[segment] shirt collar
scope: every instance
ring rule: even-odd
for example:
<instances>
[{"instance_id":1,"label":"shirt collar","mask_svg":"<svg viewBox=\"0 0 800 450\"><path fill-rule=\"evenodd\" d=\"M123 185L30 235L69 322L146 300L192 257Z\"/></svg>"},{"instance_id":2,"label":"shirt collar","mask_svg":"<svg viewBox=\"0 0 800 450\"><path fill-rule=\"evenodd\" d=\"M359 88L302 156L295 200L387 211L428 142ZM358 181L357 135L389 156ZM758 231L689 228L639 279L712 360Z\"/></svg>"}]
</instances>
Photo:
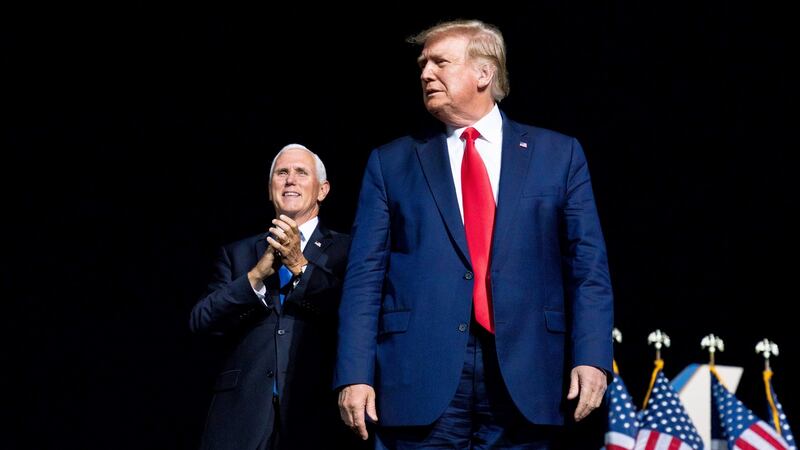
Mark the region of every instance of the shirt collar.
<instances>
[{"instance_id":1,"label":"shirt collar","mask_svg":"<svg viewBox=\"0 0 800 450\"><path fill-rule=\"evenodd\" d=\"M298 226L300 233L301 243L301 247L305 248L305 244L312 234L316 228L319 222L318 216L315 217L304 223Z\"/></svg>"},{"instance_id":2,"label":"shirt collar","mask_svg":"<svg viewBox=\"0 0 800 450\"><path fill-rule=\"evenodd\" d=\"M497 143L501 142L502 136L502 116L496 102L491 111L486 115L470 126L477 130L482 138L490 143ZM454 128L447 126L448 136L455 136L459 139L464 130L469 127Z\"/></svg>"}]
</instances>

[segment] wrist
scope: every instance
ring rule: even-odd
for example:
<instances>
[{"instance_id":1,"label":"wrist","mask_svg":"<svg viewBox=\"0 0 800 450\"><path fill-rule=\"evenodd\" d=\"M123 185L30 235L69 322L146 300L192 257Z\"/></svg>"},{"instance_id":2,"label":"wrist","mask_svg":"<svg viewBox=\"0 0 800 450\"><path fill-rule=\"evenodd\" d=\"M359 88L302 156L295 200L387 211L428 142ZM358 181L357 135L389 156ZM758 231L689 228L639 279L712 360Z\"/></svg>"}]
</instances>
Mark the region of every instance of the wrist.
<instances>
[{"instance_id":1,"label":"wrist","mask_svg":"<svg viewBox=\"0 0 800 450\"><path fill-rule=\"evenodd\" d=\"M295 264L291 266L287 267L295 277L299 277L304 271L308 263L308 262L304 257L303 260L299 261Z\"/></svg>"},{"instance_id":2,"label":"wrist","mask_svg":"<svg viewBox=\"0 0 800 450\"><path fill-rule=\"evenodd\" d=\"M256 270L252 270L247 273L247 277L250 284L254 289L258 289L262 284L263 286L263 277L259 276L259 275Z\"/></svg>"}]
</instances>

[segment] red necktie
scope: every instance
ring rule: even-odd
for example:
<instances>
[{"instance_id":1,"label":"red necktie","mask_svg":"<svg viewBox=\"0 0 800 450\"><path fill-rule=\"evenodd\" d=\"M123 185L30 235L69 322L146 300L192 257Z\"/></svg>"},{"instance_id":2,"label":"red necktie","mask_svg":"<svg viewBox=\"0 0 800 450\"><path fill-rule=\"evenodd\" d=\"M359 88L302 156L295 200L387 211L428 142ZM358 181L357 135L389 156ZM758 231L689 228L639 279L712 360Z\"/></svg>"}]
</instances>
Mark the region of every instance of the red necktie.
<instances>
[{"instance_id":1,"label":"red necktie","mask_svg":"<svg viewBox=\"0 0 800 450\"><path fill-rule=\"evenodd\" d=\"M491 303L491 292L488 271L495 212L495 202L487 171L481 157L478 153L475 144L475 140L480 134L476 129L469 127L460 135L466 142L461 168L461 181L464 221L468 247L474 273L473 300L476 321L487 330L494 334L494 324Z\"/></svg>"}]
</instances>

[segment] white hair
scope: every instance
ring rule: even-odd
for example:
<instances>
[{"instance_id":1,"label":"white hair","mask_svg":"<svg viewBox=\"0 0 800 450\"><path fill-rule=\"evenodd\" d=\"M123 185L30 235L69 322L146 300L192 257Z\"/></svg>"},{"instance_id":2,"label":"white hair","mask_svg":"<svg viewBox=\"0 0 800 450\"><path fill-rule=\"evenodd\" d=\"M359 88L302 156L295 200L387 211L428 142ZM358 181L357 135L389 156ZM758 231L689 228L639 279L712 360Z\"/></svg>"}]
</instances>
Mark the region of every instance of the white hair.
<instances>
[{"instance_id":1,"label":"white hair","mask_svg":"<svg viewBox=\"0 0 800 450\"><path fill-rule=\"evenodd\" d=\"M314 158L316 171L318 180L320 183L324 183L327 179L326 170L324 165L319 156L303 145L296 143L292 143L283 147L276 155L272 161L269 174L271 179L273 174L276 162L281 154L288 150L295 149L299 149L307 151Z\"/></svg>"}]
</instances>

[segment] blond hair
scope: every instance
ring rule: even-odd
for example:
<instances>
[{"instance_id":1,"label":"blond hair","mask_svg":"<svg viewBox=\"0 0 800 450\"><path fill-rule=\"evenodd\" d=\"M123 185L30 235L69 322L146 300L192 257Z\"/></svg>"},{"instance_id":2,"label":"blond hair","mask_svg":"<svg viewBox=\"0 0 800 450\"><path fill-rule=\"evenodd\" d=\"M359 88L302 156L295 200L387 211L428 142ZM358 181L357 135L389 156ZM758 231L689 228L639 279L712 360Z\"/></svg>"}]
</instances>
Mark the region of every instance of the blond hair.
<instances>
[{"instance_id":1,"label":"blond hair","mask_svg":"<svg viewBox=\"0 0 800 450\"><path fill-rule=\"evenodd\" d=\"M440 23L408 38L407 41L414 44L423 45L431 39L447 35L461 35L469 38L469 43L467 47L468 58L485 60L495 68L491 90L493 98L498 102L508 95L510 88L508 74L506 66L506 52L504 40L502 34L498 28L478 20L457 20Z\"/></svg>"}]
</instances>

